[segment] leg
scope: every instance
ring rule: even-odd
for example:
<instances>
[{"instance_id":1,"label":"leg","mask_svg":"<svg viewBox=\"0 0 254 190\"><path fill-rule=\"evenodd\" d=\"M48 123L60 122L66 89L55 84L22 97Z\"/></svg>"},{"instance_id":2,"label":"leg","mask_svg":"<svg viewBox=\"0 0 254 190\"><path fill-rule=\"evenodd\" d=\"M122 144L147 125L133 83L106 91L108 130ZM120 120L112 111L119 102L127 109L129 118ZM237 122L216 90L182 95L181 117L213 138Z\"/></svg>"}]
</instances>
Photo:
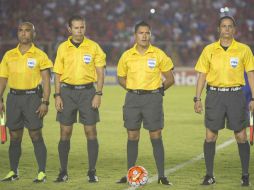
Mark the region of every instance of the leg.
<instances>
[{"instance_id":1,"label":"leg","mask_svg":"<svg viewBox=\"0 0 254 190\"><path fill-rule=\"evenodd\" d=\"M150 137L151 142L153 147L153 153L157 168L158 173L158 177L164 177L164 148L161 133L161 129L153 131L149 131Z\"/></svg>"},{"instance_id":2,"label":"leg","mask_svg":"<svg viewBox=\"0 0 254 190\"><path fill-rule=\"evenodd\" d=\"M206 174L210 176L213 176L214 158L215 156L215 149L216 141L218 137L218 132L216 131L212 131L208 128L206 128L206 138L204 144L204 154L206 166Z\"/></svg>"},{"instance_id":3,"label":"leg","mask_svg":"<svg viewBox=\"0 0 254 190\"><path fill-rule=\"evenodd\" d=\"M235 132L235 138L238 144L238 149L241 162L242 170L242 185L244 186L248 186L249 184L249 168L250 152L250 148L249 143L247 139L246 129L244 128L239 132Z\"/></svg>"},{"instance_id":4,"label":"leg","mask_svg":"<svg viewBox=\"0 0 254 190\"><path fill-rule=\"evenodd\" d=\"M60 140L58 146L59 158L61 166L61 171L63 171L67 173L68 158L70 147L70 141L72 134L73 126L68 126L61 124L60 125Z\"/></svg>"},{"instance_id":5,"label":"leg","mask_svg":"<svg viewBox=\"0 0 254 190\"><path fill-rule=\"evenodd\" d=\"M136 162L138 155L138 144L140 136L140 131L139 129L137 130L127 130L128 135L127 150L127 163L128 163L127 167L129 167L126 169L129 169L135 165L136 163Z\"/></svg>"},{"instance_id":6,"label":"leg","mask_svg":"<svg viewBox=\"0 0 254 190\"><path fill-rule=\"evenodd\" d=\"M64 182L68 180L67 166L68 164L68 157L70 149L70 141L72 134L73 127L72 125L68 126L61 124L60 125L60 140L58 145L58 149L59 157L61 168L59 173L58 176L54 182L58 183L59 182Z\"/></svg>"},{"instance_id":7,"label":"leg","mask_svg":"<svg viewBox=\"0 0 254 190\"><path fill-rule=\"evenodd\" d=\"M98 157L98 153L99 147L97 138L97 134L96 125L84 125L84 130L87 140L88 162L89 160L89 169L87 173L88 179L89 182L92 183L98 182L98 178L96 175L96 164Z\"/></svg>"},{"instance_id":8,"label":"leg","mask_svg":"<svg viewBox=\"0 0 254 190\"><path fill-rule=\"evenodd\" d=\"M58 146L59 159L60 161L61 168L59 173L58 176L54 182L58 183L61 182L66 182L68 179L67 167L68 163L68 157L70 149L70 141L72 133L73 126L72 125L68 126L61 124L60 125L60 138Z\"/></svg>"},{"instance_id":9,"label":"leg","mask_svg":"<svg viewBox=\"0 0 254 190\"><path fill-rule=\"evenodd\" d=\"M38 166L39 166L38 173L40 172L44 172L45 174L46 163L47 155L47 151L42 135L42 130L40 129L36 129L38 130L29 130L29 134L32 141L34 147L34 151Z\"/></svg>"},{"instance_id":10,"label":"leg","mask_svg":"<svg viewBox=\"0 0 254 190\"><path fill-rule=\"evenodd\" d=\"M98 151L99 147L97 138L97 134L96 125L84 125L84 130L87 140L87 146L88 156L89 166L89 170L95 170L96 166L96 164L98 156Z\"/></svg>"},{"instance_id":11,"label":"leg","mask_svg":"<svg viewBox=\"0 0 254 190\"><path fill-rule=\"evenodd\" d=\"M18 166L21 155L21 145L23 134L23 128L21 129L15 130L11 130L9 131L10 135L9 155L10 169L11 171L0 181L12 181L17 180L19 179L18 172Z\"/></svg>"},{"instance_id":12,"label":"leg","mask_svg":"<svg viewBox=\"0 0 254 190\"><path fill-rule=\"evenodd\" d=\"M213 131L208 128L206 128L206 137L203 148L204 150L204 155L206 167L206 175L202 184L203 185L209 185L215 183L215 179L213 176L214 159L215 155L215 149L216 141L218 137L218 131Z\"/></svg>"},{"instance_id":13,"label":"leg","mask_svg":"<svg viewBox=\"0 0 254 190\"><path fill-rule=\"evenodd\" d=\"M153 153L157 168L158 176L158 183L165 185L172 185L172 184L167 178L165 175L164 170L164 148L161 133L161 129L160 129L153 131L149 131L150 137L151 142L153 147Z\"/></svg>"},{"instance_id":14,"label":"leg","mask_svg":"<svg viewBox=\"0 0 254 190\"><path fill-rule=\"evenodd\" d=\"M138 144L140 136L140 129L131 130L127 129L128 136L127 147L127 169L128 171L131 167L135 166L138 155ZM124 175L121 179L116 182L117 183L127 183L127 177L125 176Z\"/></svg>"},{"instance_id":15,"label":"leg","mask_svg":"<svg viewBox=\"0 0 254 190\"><path fill-rule=\"evenodd\" d=\"M22 129L10 131L10 139L9 154L9 158L11 170L12 171L17 174L18 170L17 172L19 162L21 155L21 145L23 134L23 127Z\"/></svg>"},{"instance_id":16,"label":"leg","mask_svg":"<svg viewBox=\"0 0 254 190\"><path fill-rule=\"evenodd\" d=\"M125 98L125 102L123 108L123 114L124 126L127 130L127 136L128 134L127 143L127 171L136 164L136 162L138 155L138 145L140 136L140 132L141 124L143 120L143 116L142 116L140 108L142 103L139 99L141 98L141 96L128 92ZM121 179L116 182L117 183L127 183L127 177L125 174Z\"/></svg>"}]
</instances>

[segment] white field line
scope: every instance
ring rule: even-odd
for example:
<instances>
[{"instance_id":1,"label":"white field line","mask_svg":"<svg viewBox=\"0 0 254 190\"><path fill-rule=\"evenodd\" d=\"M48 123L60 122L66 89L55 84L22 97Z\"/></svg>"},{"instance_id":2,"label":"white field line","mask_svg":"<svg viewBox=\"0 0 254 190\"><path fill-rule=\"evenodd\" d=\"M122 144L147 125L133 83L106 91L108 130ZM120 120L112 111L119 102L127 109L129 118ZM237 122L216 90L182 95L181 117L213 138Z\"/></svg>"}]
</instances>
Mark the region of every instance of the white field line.
<instances>
[{"instance_id":1,"label":"white field line","mask_svg":"<svg viewBox=\"0 0 254 190\"><path fill-rule=\"evenodd\" d=\"M181 169L186 166L194 163L200 160L204 157L202 152L201 154L200 154L193 158L185 162L178 164L172 168L169 168L165 170L165 175L168 175L173 173L180 169ZM221 144L216 147L216 152L228 146L234 142L235 142L235 138L230 138L230 139ZM158 178L157 175L156 175L149 177L148 183L153 183L151 182L157 181ZM134 187L130 187L123 190L133 190L138 189Z\"/></svg>"}]
</instances>

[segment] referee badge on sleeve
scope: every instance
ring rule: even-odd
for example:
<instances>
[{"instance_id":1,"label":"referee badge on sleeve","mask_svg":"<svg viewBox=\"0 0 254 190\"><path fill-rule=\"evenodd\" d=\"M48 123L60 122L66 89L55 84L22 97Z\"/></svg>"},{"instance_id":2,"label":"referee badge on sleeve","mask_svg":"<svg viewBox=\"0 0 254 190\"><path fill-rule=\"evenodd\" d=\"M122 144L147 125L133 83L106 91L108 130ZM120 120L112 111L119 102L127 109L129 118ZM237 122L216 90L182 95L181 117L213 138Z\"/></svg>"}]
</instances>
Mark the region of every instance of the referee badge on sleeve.
<instances>
[{"instance_id":1,"label":"referee badge on sleeve","mask_svg":"<svg viewBox=\"0 0 254 190\"><path fill-rule=\"evenodd\" d=\"M155 59L148 59L148 62L147 63L149 68L153 69L154 67L155 69L156 61Z\"/></svg>"},{"instance_id":2,"label":"referee badge on sleeve","mask_svg":"<svg viewBox=\"0 0 254 190\"><path fill-rule=\"evenodd\" d=\"M84 55L83 58L83 62L87 64L91 63L92 58L91 55Z\"/></svg>"},{"instance_id":3,"label":"referee badge on sleeve","mask_svg":"<svg viewBox=\"0 0 254 190\"><path fill-rule=\"evenodd\" d=\"M30 68L34 68L36 64L36 59L32 58L28 58L27 61L27 66Z\"/></svg>"},{"instance_id":4,"label":"referee badge on sleeve","mask_svg":"<svg viewBox=\"0 0 254 190\"><path fill-rule=\"evenodd\" d=\"M236 68L239 62L239 59L234 57L231 57L230 59L230 63L231 67Z\"/></svg>"}]
</instances>

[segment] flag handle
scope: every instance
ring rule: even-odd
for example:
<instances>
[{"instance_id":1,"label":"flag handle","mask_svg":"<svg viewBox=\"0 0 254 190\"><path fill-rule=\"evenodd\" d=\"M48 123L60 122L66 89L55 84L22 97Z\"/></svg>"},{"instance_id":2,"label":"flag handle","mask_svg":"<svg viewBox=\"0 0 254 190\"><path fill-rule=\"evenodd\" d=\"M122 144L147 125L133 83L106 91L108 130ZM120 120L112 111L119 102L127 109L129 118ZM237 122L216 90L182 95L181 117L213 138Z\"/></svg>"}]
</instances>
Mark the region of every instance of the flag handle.
<instances>
[{"instance_id":1,"label":"flag handle","mask_svg":"<svg viewBox=\"0 0 254 190\"><path fill-rule=\"evenodd\" d=\"M249 133L250 137L250 144L253 145L253 113L251 112L249 112L249 120L250 124L249 122L250 128L250 135Z\"/></svg>"}]
</instances>

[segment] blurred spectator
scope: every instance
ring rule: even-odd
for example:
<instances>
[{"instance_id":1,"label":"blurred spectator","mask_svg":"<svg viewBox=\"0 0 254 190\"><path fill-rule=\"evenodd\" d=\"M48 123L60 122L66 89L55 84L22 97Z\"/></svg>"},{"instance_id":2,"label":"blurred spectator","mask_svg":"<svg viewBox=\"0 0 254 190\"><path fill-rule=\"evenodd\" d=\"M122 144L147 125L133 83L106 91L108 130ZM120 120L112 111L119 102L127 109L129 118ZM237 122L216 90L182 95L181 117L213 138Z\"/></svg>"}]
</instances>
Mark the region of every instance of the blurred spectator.
<instances>
[{"instance_id":1,"label":"blurred spectator","mask_svg":"<svg viewBox=\"0 0 254 190\"><path fill-rule=\"evenodd\" d=\"M65 28L63 26L66 22L67 16L77 13L87 18L88 32L87 30L88 37L98 42L107 54L107 61L108 65L116 65L119 55L125 50L133 44L133 36L132 25L141 20L147 20L152 27L153 38L157 45L169 54L172 58L176 66L193 66L201 50L208 43L214 41L216 31L215 22L219 16L219 8L228 6L234 15L237 21L237 25L241 30L236 39L248 44L253 48L254 46L254 37L253 33L254 29L254 0L233 0L229 1L225 0L192 0L188 1L184 0L124 0L120 1L100 0L38 0L34 1L24 0L1 0L0 3L0 60L5 51L16 43L16 26L22 21L26 20L34 22L38 31L37 44L45 50L52 59L54 59L57 45L65 39L68 35ZM156 9L154 15L149 11L152 8Z\"/></svg>"}]
</instances>

